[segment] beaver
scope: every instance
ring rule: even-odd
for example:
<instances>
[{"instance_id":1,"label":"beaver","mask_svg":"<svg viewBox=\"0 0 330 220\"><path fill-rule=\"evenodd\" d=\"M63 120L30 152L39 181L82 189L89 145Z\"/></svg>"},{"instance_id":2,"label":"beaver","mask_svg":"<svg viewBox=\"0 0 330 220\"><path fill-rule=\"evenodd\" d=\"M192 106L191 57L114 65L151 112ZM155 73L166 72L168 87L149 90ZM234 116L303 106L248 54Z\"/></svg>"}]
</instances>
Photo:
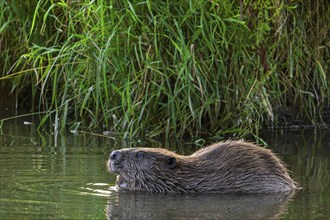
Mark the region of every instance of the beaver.
<instances>
[{"instance_id":1,"label":"beaver","mask_svg":"<svg viewBox=\"0 0 330 220\"><path fill-rule=\"evenodd\" d=\"M291 192L297 189L296 183L291 179L286 168L278 157L268 149L265 149L253 143L242 141L226 141L213 144L197 151L191 155L187 156L177 154L168 150L160 148L129 148L112 151L109 157L108 166L109 171L118 174L116 184L119 189L123 189L131 191L142 191L160 193L238 193L246 194L255 193L268 193Z\"/></svg>"}]
</instances>

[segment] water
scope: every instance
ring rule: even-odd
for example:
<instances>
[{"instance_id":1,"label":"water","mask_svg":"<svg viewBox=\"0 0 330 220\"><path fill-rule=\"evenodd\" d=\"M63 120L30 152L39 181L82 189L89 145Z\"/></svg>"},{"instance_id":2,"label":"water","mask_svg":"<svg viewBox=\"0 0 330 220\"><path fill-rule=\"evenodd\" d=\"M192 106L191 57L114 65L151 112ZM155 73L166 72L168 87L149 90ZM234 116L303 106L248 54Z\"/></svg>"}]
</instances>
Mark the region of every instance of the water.
<instances>
[{"instance_id":1,"label":"water","mask_svg":"<svg viewBox=\"0 0 330 220\"><path fill-rule=\"evenodd\" d=\"M126 144L122 141L85 134L73 135L38 134L34 125L25 125L20 121L15 122L7 122L3 125L0 136L0 219L168 219L330 219L330 162L330 131L323 131L316 134L312 132L283 132L263 137L284 160L292 171L295 178L304 189L293 195L248 195L244 196L232 195L167 195L116 191L114 187L115 177L107 172L105 163L111 150ZM140 142L132 145L142 145Z\"/></svg>"}]
</instances>

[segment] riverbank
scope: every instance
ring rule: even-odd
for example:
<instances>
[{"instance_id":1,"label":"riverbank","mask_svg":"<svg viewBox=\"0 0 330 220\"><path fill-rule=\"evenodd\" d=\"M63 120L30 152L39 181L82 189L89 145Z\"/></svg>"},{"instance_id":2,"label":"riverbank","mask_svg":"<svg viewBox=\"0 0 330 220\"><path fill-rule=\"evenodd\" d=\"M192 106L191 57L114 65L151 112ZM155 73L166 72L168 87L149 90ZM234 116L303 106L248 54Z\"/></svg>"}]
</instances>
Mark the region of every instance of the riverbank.
<instances>
[{"instance_id":1,"label":"riverbank","mask_svg":"<svg viewBox=\"0 0 330 220\"><path fill-rule=\"evenodd\" d=\"M195 1L191 3L184 1L151 2L129 1L73 1L52 3L48 1L2 1L0 11L0 64L2 71L0 78L1 98L9 110L23 110L27 112L42 112L40 127L49 126L56 130L76 130L82 127L95 131L107 131L119 133L124 137L134 138L138 136L193 137L215 136L222 137L227 135L241 137L249 135L257 136L262 129L286 125L288 121L299 121L316 126L327 124L323 116L329 107L330 87L330 56L329 29L330 9L328 1L267 1L263 3L246 1Z\"/></svg>"}]
</instances>

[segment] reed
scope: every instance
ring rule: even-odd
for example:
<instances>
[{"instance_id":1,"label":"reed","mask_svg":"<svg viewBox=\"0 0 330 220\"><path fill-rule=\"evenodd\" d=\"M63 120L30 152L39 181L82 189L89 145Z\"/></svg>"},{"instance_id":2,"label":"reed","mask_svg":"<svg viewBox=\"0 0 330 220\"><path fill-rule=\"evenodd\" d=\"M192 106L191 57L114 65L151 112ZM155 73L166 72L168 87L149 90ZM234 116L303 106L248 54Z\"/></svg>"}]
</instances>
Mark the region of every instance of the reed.
<instances>
[{"instance_id":1,"label":"reed","mask_svg":"<svg viewBox=\"0 0 330 220\"><path fill-rule=\"evenodd\" d=\"M183 137L188 136L193 137L234 135L243 136L250 134L257 136L262 128L278 125L278 117L283 111L294 112L293 117L306 119L316 125L322 118L322 108L329 105L330 90L329 61L329 37L330 8L327 0L307 1L215 1L111 1L90 1L84 0L62 1L14 1L1 1L0 17L1 65L3 69L0 80L2 84L10 83L20 108L29 109L33 112L45 112L39 126L54 124L56 130L63 130L69 126L76 129L80 125L96 130L108 130L130 138L142 136L154 137L159 135Z\"/></svg>"}]
</instances>

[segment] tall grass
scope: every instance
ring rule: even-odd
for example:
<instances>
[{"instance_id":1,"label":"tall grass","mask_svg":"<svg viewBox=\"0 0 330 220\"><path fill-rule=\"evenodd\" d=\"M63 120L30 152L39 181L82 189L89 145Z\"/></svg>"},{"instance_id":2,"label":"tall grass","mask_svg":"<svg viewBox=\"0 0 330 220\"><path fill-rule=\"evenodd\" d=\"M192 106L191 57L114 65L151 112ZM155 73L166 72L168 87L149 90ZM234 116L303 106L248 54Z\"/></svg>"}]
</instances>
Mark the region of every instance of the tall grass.
<instances>
[{"instance_id":1,"label":"tall grass","mask_svg":"<svg viewBox=\"0 0 330 220\"><path fill-rule=\"evenodd\" d=\"M276 126L279 113L294 111L293 117L309 119L313 123L320 121L323 106L329 105L330 90L329 69L329 33L330 11L329 2L324 0L287 2L283 1L148 1L104 1L90 1L84 0L23 2L14 0L1 2L0 16L1 64L3 71L0 83L11 83L20 107L34 111L46 112L39 126L54 122L55 128L64 130L67 125L75 128L81 124L90 128L118 132L125 137L149 136L153 137L159 135L183 137L188 136L196 137L205 135L222 136L227 134L243 136L249 134L257 135L264 126Z\"/></svg>"}]
</instances>

